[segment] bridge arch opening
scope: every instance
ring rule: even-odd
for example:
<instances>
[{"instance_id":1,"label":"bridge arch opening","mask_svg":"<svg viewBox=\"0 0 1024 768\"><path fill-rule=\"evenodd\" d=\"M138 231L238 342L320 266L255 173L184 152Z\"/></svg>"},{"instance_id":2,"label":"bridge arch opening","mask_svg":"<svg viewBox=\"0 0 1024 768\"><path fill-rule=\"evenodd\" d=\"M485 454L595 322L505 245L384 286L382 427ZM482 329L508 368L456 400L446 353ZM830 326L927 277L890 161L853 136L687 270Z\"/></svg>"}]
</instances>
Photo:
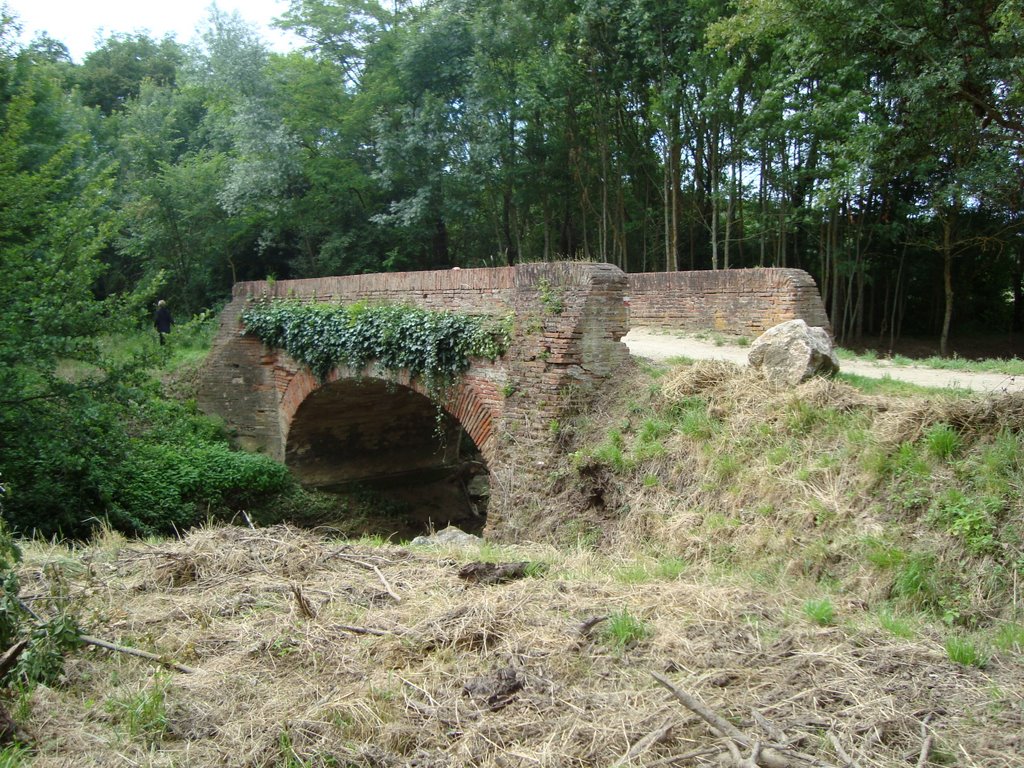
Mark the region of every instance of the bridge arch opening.
<instances>
[{"instance_id":1,"label":"bridge arch opening","mask_svg":"<svg viewBox=\"0 0 1024 768\"><path fill-rule=\"evenodd\" d=\"M404 539L453 524L468 532L481 533L484 527L489 496L488 468L481 448L457 417L439 408L429 397L412 387L381 379L339 377L309 391L294 410L287 433L285 462L301 485L340 495L349 509L357 509L366 531ZM456 400L464 404L466 396Z\"/></svg>"}]
</instances>

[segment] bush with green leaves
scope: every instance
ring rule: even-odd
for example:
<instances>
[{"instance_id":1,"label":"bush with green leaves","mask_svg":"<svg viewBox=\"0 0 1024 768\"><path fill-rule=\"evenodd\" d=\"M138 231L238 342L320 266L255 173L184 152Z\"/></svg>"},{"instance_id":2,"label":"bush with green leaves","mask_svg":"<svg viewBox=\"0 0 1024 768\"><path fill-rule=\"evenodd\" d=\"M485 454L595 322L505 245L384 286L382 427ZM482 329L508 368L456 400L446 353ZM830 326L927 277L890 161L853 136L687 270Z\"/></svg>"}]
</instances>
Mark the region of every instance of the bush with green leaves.
<instances>
[{"instance_id":1,"label":"bush with green leaves","mask_svg":"<svg viewBox=\"0 0 1024 768\"><path fill-rule=\"evenodd\" d=\"M461 375L469 366L471 357L495 359L506 351L510 342L511 329L507 319L427 310L405 305L356 303L351 305L305 303L295 300L254 301L242 312L242 319L247 331L268 345L282 349L322 379L339 364L360 370L372 362L389 371L406 371L414 378L422 378L430 391L435 392Z\"/></svg>"},{"instance_id":2,"label":"bush with green leaves","mask_svg":"<svg viewBox=\"0 0 1024 768\"><path fill-rule=\"evenodd\" d=\"M289 487L292 483L285 467L265 456L234 451L219 425L198 413L192 405L161 399L152 388L139 387L118 397L87 397L35 404L35 430L25 432L2 457L3 469L12 491L3 513L17 533L84 538L104 519L123 533L148 535L188 527L212 515L228 512Z\"/></svg>"}]
</instances>

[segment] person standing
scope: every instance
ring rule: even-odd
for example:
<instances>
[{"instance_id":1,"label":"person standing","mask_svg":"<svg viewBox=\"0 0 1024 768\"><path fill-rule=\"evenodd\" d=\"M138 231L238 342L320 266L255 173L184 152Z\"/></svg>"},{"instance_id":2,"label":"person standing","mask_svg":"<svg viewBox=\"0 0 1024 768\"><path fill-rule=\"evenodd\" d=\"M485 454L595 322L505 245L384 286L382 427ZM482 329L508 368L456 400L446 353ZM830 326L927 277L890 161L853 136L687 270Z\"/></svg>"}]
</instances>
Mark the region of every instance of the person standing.
<instances>
[{"instance_id":1,"label":"person standing","mask_svg":"<svg viewBox=\"0 0 1024 768\"><path fill-rule=\"evenodd\" d=\"M169 310L166 305L166 301L162 299L158 301L156 311L154 315L154 324L159 336L159 341L161 345L165 345L165 334L169 333L173 323L173 319Z\"/></svg>"}]
</instances>

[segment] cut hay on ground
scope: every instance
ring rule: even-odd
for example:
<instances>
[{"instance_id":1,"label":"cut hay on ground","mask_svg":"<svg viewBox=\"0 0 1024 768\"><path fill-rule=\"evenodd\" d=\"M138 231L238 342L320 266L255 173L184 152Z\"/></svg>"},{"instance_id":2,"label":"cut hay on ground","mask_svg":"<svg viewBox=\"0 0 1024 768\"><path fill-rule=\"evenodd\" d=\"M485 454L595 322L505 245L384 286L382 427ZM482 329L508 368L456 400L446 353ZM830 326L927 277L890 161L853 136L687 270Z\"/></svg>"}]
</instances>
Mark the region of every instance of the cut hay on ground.
<instances>
[{"instance_id":1,"label":"cut hay on ground","mask_svg":"<svg viewBox=\"0 0 1024 768\"><path fill-rule=\"evenodd\" d=\"M458 577L459 567L482 553L351 544L282 526L256 530L224 526L199 530L178 541L128 544L111 535L76 553L32 544L22 569L23 591L42 609L59 573L66 593L91 634L149 650L197 669L193 675L171 672L128 656L84 648L69 661L65 686L36 689L27 703L25 725L37 742L34 766L416 766L545 767L713 765L728 749L693 712L680 704L651 677L660 673L758 741L779 742L828 766L851 759L862 768L917 764L923 746L946 765L1024 766L1024 690L1021 667L995 659L986 671L954 665L935 639L899 640L869 625L856 602L838 605L843 625L821 628L800 618L800 597L690 577L640 580L617 577L626 566L588 552L562 556L549 549L506 551L507 559L544 559L550 567L540 576L494 585L469 584ZM647 635L618 648L607 635L608 617L624 613L643 622ZM160 699L167 723L148 728L128 711Z\"/></svg>"}]
</instances>

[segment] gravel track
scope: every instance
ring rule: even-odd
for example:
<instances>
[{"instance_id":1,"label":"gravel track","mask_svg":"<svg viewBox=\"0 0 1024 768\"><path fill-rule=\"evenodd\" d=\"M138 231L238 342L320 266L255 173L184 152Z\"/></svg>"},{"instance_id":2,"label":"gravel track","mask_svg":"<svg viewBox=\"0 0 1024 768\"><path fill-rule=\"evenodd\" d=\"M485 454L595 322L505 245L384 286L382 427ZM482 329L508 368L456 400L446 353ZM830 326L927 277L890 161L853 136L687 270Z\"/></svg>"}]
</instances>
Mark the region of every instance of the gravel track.
<instances>
[{"instance_id":1,"label":"gravel track","mask_svg":"<svg viewBox=\"0 0 1024 768\"><path fill-rule=\"evenodd\" d=\"M861 361L841 360L841 372L876 378L890 378L926 387L959 389L987 393L1024 391L1024 378L1006 374L955 371L915 366L895 365L888 361ZM725 360L742 366L747 364L748 347L725 343L721 345L682 335L676 332L645 328L633 328L622 340L627 344L632 355L655 361L662 361L675 357Z\"/></svg>"}]
</instances>

